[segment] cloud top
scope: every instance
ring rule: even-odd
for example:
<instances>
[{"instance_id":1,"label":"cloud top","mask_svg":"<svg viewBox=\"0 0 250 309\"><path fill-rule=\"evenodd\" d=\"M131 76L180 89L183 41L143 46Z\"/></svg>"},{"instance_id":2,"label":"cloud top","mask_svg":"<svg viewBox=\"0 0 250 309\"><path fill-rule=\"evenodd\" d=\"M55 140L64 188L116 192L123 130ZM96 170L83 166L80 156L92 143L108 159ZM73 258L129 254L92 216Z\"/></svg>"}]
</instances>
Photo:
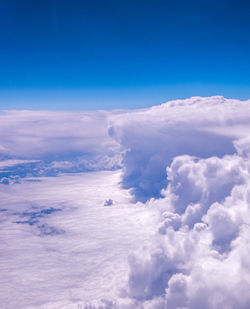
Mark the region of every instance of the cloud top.
<instances>
[{"instance_id":1,"label":"cloud top","mask_svg":"<svg viewBox=\"0 0 250 309\"><path fill-rule=\"evenodd\" d=\"M250 127L250 101L241 101L229 99L218 96L206 98L194 97L189 99L172 101L166 103L149 109L113 116L111 119L109 132L122 146L125 151L124 166L124 174L123 183L124 187L132 189L134 195L136 200L145 201L151 197L160 197L162 188L167 185L166 174L166 166L169 166L174 157L181 155L188 155L206 158L213 156L221 157L227 154L231 154L235 153L235 145L237 144L239 148L242 143L238 140L244 139ZM233 141L239 141L234 144Z\"/></svg>"}]
</instances>

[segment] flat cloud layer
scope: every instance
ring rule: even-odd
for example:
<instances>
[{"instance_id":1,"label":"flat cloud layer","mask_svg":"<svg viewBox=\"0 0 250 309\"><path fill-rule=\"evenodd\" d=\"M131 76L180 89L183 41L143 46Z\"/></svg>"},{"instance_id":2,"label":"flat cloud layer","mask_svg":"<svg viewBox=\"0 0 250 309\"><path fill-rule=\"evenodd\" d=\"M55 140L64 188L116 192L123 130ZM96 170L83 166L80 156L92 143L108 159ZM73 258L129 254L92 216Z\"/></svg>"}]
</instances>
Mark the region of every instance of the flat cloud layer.
<instances>
[{"instance_id":1,"label":"flat cloud layer","mask_svg":"<svg viewBox=\"0 0 250 309\"><path fill-rule=\"evenodd\" d=\"M119 145L108 135L107 124L109 114L119 112L108 112L104 111L90 112L37 111L4 111L0 113L0 157L2 160L0 178L0 182L14 182L27 175L40 176L52 176L62 172L75 172L116 169L120 166L121 160L121 156L119 152ZM4 173L4 165L7 168Z\"/></svg>"},{"instance_id":2,"label":"flat cloud layer","mask_svg":"<svg viewBox=\"0 0 250 309\"><path fill-rule=\"evenodd\" d=\"M1 143L0 152L5 155L28 159L46 159L50 160L60 158L65 158L80 155L87 153L92 154L96 152L100 153L105 148L112 149L114 142L108 137L106 128L107 124L107 117L108 113L104 111L90 112L37 111L5 111L0 114L0 137Z\"/></svg>"},{"instance_id":3,"label":"flat cloud layer","mask_svg":"<svg viewBox=\"0 0 250 309\"><path fill-rule=\"evenodd\" d=\"M219 309L246 309L250 307L250 228L250 101L238 101L217 96L208 98L193 97L189 99L172 101L149 109L121 112L66 113L34 112L7 112L2 114L0 145L3 160L0 165L2 184L1 218L3 251L1 262L2 284L1 302L7 309L17 305L21 308L41 308L122 309ZM117 169L122 165L122 179L118 171L73 174L65 175L60 173L92 170ZM15 297L11 297L10 285L16 287ZM39 176L49 174L56 177L47 178ZM45 122L48 128L43 130ZM119 182L124 189L118 187Z\"/></svg>"},{"instance_id":4,"label":"flat cloud layer","mask_svg":"<svg viewBox=\"0 0 250 309\"><path fill-rule=\"evenodd\" d=\"M97 303L106 298L116 298L118 294L117 290L126 284L128 268L127 259L128 252L135 250L142 243L151 237L154 231L154 215L143 207L136 206L129 203L130 196L128 192L119 188L120 171L100 171L96 172L72 174L39 178L40 182L33 182L34 178L28 178L20 184L0 185L1 198L0 203L0 241L1 245L0 268L0 300L1 308L9 309L18 308L77 308L89 303ZM108 199L113 199L113 205L108 207L103 206Z\"/></svg>"}]
</instances>

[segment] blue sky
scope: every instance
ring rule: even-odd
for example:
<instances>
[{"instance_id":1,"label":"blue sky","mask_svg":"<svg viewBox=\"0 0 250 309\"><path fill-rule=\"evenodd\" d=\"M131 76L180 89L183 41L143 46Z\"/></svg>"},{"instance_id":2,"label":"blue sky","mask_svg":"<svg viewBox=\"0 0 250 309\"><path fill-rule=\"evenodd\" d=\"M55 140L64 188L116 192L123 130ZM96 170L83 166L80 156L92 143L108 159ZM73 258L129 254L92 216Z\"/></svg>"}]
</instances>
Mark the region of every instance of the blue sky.
<instances>
[{"instance_id":1,"label":"blue sky","mask_svg":"<svg viewBox=\"0 0 250 309\"><path fill-rule=\"evenodd\" d=\"M243 99L250 97L250 2L241 0L199 1L190 1L146 0L142 1L92 0L86 1L66 0L62 1L54 0L33 1L2 0L0 14L1 38L0 61L0 93L1 109L11 108L48 109L90 109L135 108L159 104L170 99L199 95L203 96L218 95Z\"/></svg>"}]
</instances>

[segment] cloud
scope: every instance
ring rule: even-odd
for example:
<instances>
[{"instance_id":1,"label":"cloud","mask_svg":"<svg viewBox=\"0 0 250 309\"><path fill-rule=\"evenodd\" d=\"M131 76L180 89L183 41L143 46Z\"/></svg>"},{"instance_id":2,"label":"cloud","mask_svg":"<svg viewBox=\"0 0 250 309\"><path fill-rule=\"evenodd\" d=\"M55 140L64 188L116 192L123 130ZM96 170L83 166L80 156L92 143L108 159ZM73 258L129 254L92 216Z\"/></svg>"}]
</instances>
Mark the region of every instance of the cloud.
<instances>
[{"instance_id":1,"label":"cloud","mask_svg":"<svg viewBox=\"0 0 250 309\"><path fill-rule=\"evenodd\" d=\"M232 154L236 152L232 141L245 137L247 132L250 128L250 106L249 101L240 101L228 99L221 97L215 97L205 98L196 97L188 99L172 101L149 109L111 116L109 132L111 136L115 138L123 147L125 151L124 166L123 187L132 189L136 201L137 200L145 201L152 197L160 197L162 189L167 185L166 172L166 166L169 166L174 157L185 154L202 158L207 158L213 156L223 157L226 154Z\"/></svg>"},{"instance_id":2,"label":"cloud","mask_svg":"<svg viewBox=\"0 0 250 309\"><path fill-rule=\"evenodd\" d=\"M235 308L245 309L250 307L249 289L250 285L250 270L247 255L249 254L250 182L249 139L250 109L249 101L230 100L220 97L192 98L188 100L170 102L150 109L115 116L111 118L109 133L121 144L125 152L122 184L124 188L130 189L136 200L146 202L147 208L157 210L160 217L155 238L143 245L129 257L129 277L122 296L131 299L130 308L200 309Z\"/></svg>"},{"instance_id":3,"label":"cloud","mask_svg":"<svg viewBox=\"0 0 250 309\"><path fill-rule=\"evenodd\" d=\"M111 112L100 111L92 112L79 112L47 111L5 111L0 114L0 136L2 155L21 159L29 159L56 160L56 161L83 155L92 154L100 154L112 152L117 145L107 134L107 122L108 117Z\"/></svg>"},{"instance_id":4,"label":"cloud","mask_svg":"<svg viewBox=\"0 0 250 309\"><path fill-rule=\"evenodd\" d=\"M247 258L250 248L249 244L250 230L250 161L239 155L236 154L220 158L214 157L206 159L200 159L188 156L176 157L168 169L168 184L162 199L152 199L147 203L149 207L157 208L161 214L158 234L152 242L135 253L130 259L130 273L127 288L130 297L140 301L142 308L146 308L144 304L152 303L152 308L158 308L153 301L161 299L162 308L173 309L182 308L191 309L208 308L238 308L242 309L249 308L250 304L249 290L250 286L250 265Z\"/></svg>"},{"instance_id":5,"label":"cloud","mask_svg":"<svg viewBox=\"0 0 250 309\"><path fill-rule=\"evenodd\" d=\"M11 186L0 184L1 199L0 203L1 285L5 293L0 294L0 301L6 309L15 307L26 308L43 308L126 309L235 309L246 309L250 307L250 154L250 101L229 100L222 97L196 98L173 101L149 109L121 112L84 112L76 113L54 112L8 111L0 115L0 138L2 161L0 165L2 182L12 182ZM116 207L102 207L112 201ZM123 165L123 171L114 170Z\"/></svg>"},{"instance_id":6,"label":"cloud","mask_svg":"<svg viewBox=\"0 0 250 309\"><path fill-rule=\"evenodd\" d=\"M120 152L119 146L113 139L109 137L107 124L109 116L115 112L96 111L92 112L32 111L5 111L0 113L0 158L2 159L0 163L0 183L9 184L20 182L24 177L29 176L37 177L42 176L55 176L60 173L102 170L114 170L121 167L122 154Z\"/></svg>"},{"instance_id":7,"label":"cloud","mask_svg":"<svg viewBox=\"0 0 250 309\"><path fill-rule=\"evenodd\" d=\"M19 308L77 308L78 304L83 307L96 304L97 308L110 308L110 304L116 302L120 288L126 284L126 277L128 269L127 258L128 252L132 252L142 243L151 237L154 231L152 212L138 205L131 205L129 192L119 189L120 171L100 171L99 172L81 173L39 178L41 182L34 182L24 181L20 184L9 186L0 185L1 200L0 205L0 238L1 246L0 269L1 276L0 281L1 288L0 299L1 306L6 309ZM115 207L103 207L106 200L115 200Z\"/></svg>"}]
</instances>

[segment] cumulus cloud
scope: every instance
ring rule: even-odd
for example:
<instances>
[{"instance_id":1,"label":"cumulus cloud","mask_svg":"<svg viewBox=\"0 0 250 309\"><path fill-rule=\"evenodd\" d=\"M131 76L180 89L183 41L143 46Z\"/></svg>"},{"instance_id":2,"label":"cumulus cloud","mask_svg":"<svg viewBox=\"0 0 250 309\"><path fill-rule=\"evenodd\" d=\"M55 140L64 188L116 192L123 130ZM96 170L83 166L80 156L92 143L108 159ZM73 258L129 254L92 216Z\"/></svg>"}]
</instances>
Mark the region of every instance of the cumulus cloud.
<instances>
[{"instance_id":1,"label":"cumulus cloud","mask_svg":"<svg viewBox=\"0 0 250 309\"><path fill-rule=\"evenodd\" d=\"M186 309L249 308L250 272L249 264L246 258L249 252L250 184L249 138L250 114L250 101L229 100L222 97L194 98L170 102L157 107L116 116L111 119L109 132L123 147L125 153L122 186L130 189L136 200L146 202L147 207L158 211L160 219L155 237L149 242L138 249L129 259L130 270L124 296L134 301L130 308L147 308Z\"/></svg>"},{"instance_id":2,"label":"cumulus cloud","mask_svg":"<svg viewBox=\"0 0 250 309\"><path fill-rule=\"evenodd\" d=\"M130 260L130 276L128 282L128 294L142 303L142 308L146 308L146 303L152 303L152 308L159 308L153 305L155 300L161 299L162 308L173 309L181 308L192 309L205 308L209 309L222 308L250 308L249 292L250 288L250 264L246 258L250 248L249 243L250 231L249 227L250 209L250 162L238 154L216 158L200 159L188 156L176 157L168 169L168 185L161 199L151 199L148 203L149 207L157 208L161 214L158 233L155 237L154 241L135 254Z\"/></svg>"},{"instance_id":3,"label":"cumulus cloud","mask_svg":"<svg viewBox=\"0 0 250 309\"><path fill-rule=\"evenodd\" d=\"M204 98L196 97L184 100L179 100L173 101L148 109L114 116L111 119L109 132L123 147L125 151L123 185L126 188L131 188L136 200L145 201L151 197L160 197L162 188L166 186L167 182L166 175L166 166L169 166L174 157L181 155L190 155L202 158L207 158L213 156L221 157L226 154L232 154L236 151L233 145L233 141L245 137L247 132L250 128L250 105L249 101L242 101L227 99L216 96L217 97Z\"/></svg>"}]
</instances>

